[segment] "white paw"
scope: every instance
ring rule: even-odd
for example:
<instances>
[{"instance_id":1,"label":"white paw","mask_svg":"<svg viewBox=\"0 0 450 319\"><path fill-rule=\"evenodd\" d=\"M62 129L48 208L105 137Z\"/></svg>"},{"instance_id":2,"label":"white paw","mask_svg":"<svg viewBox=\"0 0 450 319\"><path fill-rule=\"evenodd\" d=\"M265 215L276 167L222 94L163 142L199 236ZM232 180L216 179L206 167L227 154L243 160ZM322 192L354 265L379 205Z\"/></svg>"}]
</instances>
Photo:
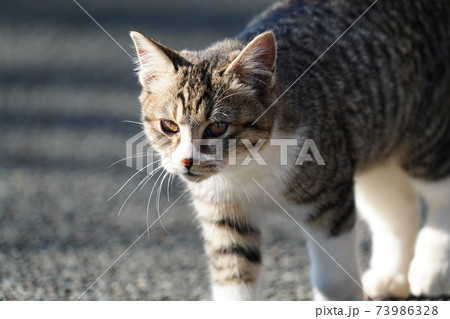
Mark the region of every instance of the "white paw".
<instances>
[{"instance_id":1,"label":"white paw","mask_svg":"<svg viewBox=\"0 0 450 319\"><path fill-rule=\"evenodd\" d=\"M256 299L256 290L254 287L243 285L231 285L221 286L213 283L213 300L218 301L248 301Z\"/></svg>"},{"instance_id":2,"label":"white paw","mask_svg":"<svg viewBox=\"0 0 450 319\"><path fill-rule=\"evenodd\" d=\"M418 296L437 296L441 294L450 292L450 240L449 235L442 232L428 228L422 230L419 236L416 248L416 253L411 265L408 277L410 284L412 294Z\"/></svg>"},{"instance_id":3,"label":"white paw","mask_svg":"<svg viewBox=\"0 0 450 319\"><path fill-rule=\"evenodd\" d=\"M370 269L363 274L362 280L364 291L368 298L394 298L401 299L405 298L409 296L409 286L406 274L394 273L383 273L381 270Z\"/></svg>"}]
</instances>

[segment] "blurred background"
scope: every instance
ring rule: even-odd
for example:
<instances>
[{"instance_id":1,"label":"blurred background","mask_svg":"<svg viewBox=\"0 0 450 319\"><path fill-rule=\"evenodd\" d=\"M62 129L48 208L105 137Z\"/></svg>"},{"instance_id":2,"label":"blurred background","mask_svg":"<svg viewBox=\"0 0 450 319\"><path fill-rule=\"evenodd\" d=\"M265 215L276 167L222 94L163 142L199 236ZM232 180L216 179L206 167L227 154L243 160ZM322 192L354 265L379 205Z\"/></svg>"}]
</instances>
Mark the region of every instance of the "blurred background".
<instances>
[{"instance_id":1,"label":"blurred background","mask_svg":"<svg viewBox=\"0 0 450 319\"><path fill-rule=\"evenodd\" d=\"M167 231L157 222L144 236L137 240L145 230L147 200L153 184L149 183L139 192L134 193L118 217L119 208L145 175L139 173L112 200L107 201L136 171L121 162L107 169L110 164L125 157L125 141L140 131L139 125L123 122L139 120L138 87L129 55L133 52L128 34L130 30L138 30L175 49L199 49L225 37L236 35L254 15L270 4L273 0L181 1L129 0L125 1L83 0L78 1L123 48L125 52L71 0L21 1L3 0L0 15L0 300L76 300L88 288L80 300L204 300L210 298L207 261L203 251L200 232L187 196L183 196L161 219ZM262 298L272 300L302 300L310 298L307 256L299 228L289 225L274 227L266 234L265 271ZM160 209L163 213L183 191L174 181L169 198L164 190L161 194ZM150 223L157 219L157 210L152 199L149 214Z\"/></svg>"}]
</instances>

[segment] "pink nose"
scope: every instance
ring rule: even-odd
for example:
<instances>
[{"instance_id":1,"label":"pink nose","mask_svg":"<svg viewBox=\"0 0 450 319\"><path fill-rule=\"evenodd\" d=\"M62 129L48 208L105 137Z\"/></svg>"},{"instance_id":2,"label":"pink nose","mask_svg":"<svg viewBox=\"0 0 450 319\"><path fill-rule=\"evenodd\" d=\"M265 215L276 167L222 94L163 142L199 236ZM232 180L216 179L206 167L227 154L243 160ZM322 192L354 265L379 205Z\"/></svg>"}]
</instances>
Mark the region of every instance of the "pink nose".
<instances>
[{"instance_id":1,"label":"pink nose","mask_svg":"<svg viewBox=\"0 0 450 319\"><path fill-rule=\"evenodd\" d=\"M193 159L191 158L187 159L184 159L180 161L184 164L185 167L189 169L190 168L192 167L193 163Z\"/></svg>"}]
</instances>

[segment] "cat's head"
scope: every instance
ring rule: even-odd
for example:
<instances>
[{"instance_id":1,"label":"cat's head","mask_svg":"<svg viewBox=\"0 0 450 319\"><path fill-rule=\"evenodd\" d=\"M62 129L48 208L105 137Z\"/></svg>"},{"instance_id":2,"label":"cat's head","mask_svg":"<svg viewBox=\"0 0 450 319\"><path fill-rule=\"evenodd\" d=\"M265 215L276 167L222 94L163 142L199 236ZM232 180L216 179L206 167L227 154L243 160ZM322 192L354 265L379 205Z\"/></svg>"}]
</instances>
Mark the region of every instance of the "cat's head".
<instances>
[{"instance_id":1,"label":"cat's head","mask_svg":"<svg viewBox=\"0 0 450 319\"><path fill-rule=\"evenodd\" d=\"M190 51L176 52L137 32L130 32L136 48L139 80L142 87L142 92L139 98L142 106L142 119L146 135L153 149L157 151L161 157L164 168L189 180L203 179L226 170L231 166L238 166L249 154L249 148L270 136L274 119L269 113L259 118L272 102L275 77L276 47L275 38L272 32L266 32L256 37L246 45L236 40L225 40L205 50L196 52Z\"/></svg>"}]
</instances>

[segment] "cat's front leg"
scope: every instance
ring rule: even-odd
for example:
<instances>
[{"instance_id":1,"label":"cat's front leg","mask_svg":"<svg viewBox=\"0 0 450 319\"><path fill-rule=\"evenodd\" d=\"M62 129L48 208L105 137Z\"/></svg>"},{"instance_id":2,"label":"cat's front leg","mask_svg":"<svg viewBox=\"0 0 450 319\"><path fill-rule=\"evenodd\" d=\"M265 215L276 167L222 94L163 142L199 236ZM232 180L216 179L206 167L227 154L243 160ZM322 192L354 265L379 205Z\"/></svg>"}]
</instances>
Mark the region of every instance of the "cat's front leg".
<instances>
[{"instance_id":1,"label":"cat's front leg","mask_svg":"<svg viewBox=\"0 0 450 319\"><path fill-rule=\"evenodd\" d=\"M261 262L261 236L260 232L255 225L250 224L236 203L215 203L201 202L197 200L195 204L202 226L206 252L209 258L213 295L213 300L255 300L258 296L258 285Z\"/></svg>"}]
</instances>

